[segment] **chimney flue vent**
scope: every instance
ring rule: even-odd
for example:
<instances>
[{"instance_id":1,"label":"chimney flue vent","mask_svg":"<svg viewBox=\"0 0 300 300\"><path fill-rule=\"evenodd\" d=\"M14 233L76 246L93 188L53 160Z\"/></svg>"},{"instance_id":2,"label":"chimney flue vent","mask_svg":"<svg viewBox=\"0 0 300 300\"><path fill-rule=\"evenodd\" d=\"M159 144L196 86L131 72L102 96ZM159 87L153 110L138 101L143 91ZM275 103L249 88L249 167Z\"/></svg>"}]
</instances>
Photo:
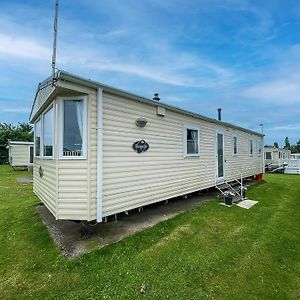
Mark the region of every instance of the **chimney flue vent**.
<instances>
[{"instance_id":1,"label":"chimney flue vent","mask_svg":"<svg viewBox=\"0 0 300 300\"><path fill-rule=\"evenodd\" d=\"M157 93L155 93L153 99L154 100L159 101L160 99L159 94Z\"/></svg>"},{"instance_id":2,"label":"chimney flue vent","mask_svg":"<svg viewBox=\"0 0 300 300\"><path fill-rule=\"evenodd\" d=\"M222 120L221 113L222 109L220 108L218 108L218 120L221 121Z\"/></svg>"}]
</instances>

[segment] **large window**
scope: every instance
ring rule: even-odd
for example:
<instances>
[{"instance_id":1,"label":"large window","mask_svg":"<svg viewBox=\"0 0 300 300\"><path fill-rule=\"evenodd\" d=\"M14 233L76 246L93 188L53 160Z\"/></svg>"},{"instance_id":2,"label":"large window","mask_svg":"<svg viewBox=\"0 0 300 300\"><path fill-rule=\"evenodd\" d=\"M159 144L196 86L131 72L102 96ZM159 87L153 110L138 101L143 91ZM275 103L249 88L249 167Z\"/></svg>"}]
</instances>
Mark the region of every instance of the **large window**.
<instances>
[{"instance_id":1,"label":"large window","mask_svg":"<svg viewBox=\"0 0 300 300\"><path fill-rule=\"evenodd\" d=\"M62 150L62 157L77 157L82 158L85 156L86 140L85 134L87 121L86 118L86 105L84 99L63 99L63 125Z\"/></svg>"},{"instance_id":2,"label":"large window","mask_svg":"<svg viewBox=\"0 0 300 300\"><path fill-rule=\"evenodd\" d=\"M38 157L41 155L41 120L38 120L35 124L34 132L35 140L35 156Z\"/></svg>"},{"instance_id":3,"label":"large window","mask_svg":"<svg viewBox=\"0 0 300 300\"><path fill-rule=\"evenodd\" d=\"M199 154L199 130L200 129L194 128L185 127L185 155L188 156L198 156Z\"/></svg>"},{"instance_id":4,"label":"large window","mask_svg":"<svg viewBox=\"0 0 300 300\"><path fill-rule=\"evenodd\" d=\"M46 157L52 157L53 155L53 121L54 123L53 114L53 107L51 107L43 116L43 156Z\"/></svg>"},{"instance_id":5,"label":"large window","mask_svg":"<svg viewBox=\"0 0 300 300\"><path fill-rule=\"evenodd\" d=\"M238 150L237 146L238 148L237 143L237 136L233 136L233 155L237 155Z\"/></svg>"},{"instance_id":6,"label":"large window","mask_svg":"<svg viewBox=\"0 0 300 300\"><path fill-rule=\"evenodd\" d=\"M253 140L249 140L249 155L252 156L253 156Z\"/></svg>"}]
</instances>

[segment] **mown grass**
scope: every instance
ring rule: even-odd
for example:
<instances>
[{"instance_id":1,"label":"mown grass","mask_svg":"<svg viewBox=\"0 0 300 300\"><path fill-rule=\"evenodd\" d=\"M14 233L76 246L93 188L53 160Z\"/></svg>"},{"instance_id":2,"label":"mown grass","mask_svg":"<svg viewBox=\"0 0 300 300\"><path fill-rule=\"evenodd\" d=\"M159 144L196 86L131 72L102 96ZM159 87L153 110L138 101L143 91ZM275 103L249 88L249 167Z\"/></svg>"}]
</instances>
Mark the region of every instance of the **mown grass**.
<instances>
[{"instance_id":1,"label":"mown grass","mask_svg":"<svg viewBox=\"0 0 300 300\"><path fill-rule=\"evenodd\" d=\"M32 193L32 186L28 184L16 184L16 177L24 176L24 172L12 172L9 167L0 167L0 298L7 299L52 299L234 299L300 299L300 176L284 175L266 175L265 181L250 188L249 197L260 202L251 209L245 210L237 207L227 208L219 205L216 201L206 203L197 209L184 213L113 245L108 246L72 260L62 257L36 212L35 205L39 202ZM140 292L141 284L145 284L145 293Z\"/></svg>"}]
</instances>

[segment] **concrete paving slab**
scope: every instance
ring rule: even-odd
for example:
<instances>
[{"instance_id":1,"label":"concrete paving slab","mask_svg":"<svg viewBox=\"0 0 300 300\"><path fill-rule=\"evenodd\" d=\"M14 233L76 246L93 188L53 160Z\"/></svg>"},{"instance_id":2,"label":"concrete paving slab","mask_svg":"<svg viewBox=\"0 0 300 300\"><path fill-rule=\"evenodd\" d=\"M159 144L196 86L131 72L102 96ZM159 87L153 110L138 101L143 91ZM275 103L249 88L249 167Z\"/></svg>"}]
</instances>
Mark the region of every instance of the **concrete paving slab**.
<instances>
[{"instance_id":1,"label":"concrete paving slab","mask_svg":"<svg viewBox=\"0 0 300 300\"><path fill-rule=\"evenodd\" d=\"M16 177L16 182L19 183L32 183L33 181L32 177L18 177L17 179Z\"/></svg>"},{"instance_id":2,"label":"concrete paving slab","mask_svg":"<svg viewBox=\"0 0 300 300\"><path fill-rule=\"evenodd\" d=\"M257 201L253 201L255 200L246 199L248 200L244 200L236 204L238 206L242 208L249 209L253 206L259 202Z\"/></svg>"},{"instance_id":3,"label":"concrete paving slab","mask_svg":"<svg viewBox=\"0 0 300 300\"><path fill-rule=\"evenodd\" d=\"M210 192L208 193L203 193L191 196L186 199L180 198L176 198L169 200L167 205L163 202L158 203L144 207L143 211L139 213L138 210L130 211L129 215L121 214L118 215L118 221L113 220L106 223L104 222L91 227L70 221L60 220L56 220L44 205L37 206L37 210L41 217L49 232L64 256L72 258L100 247L117 242L128 236L145 229L151 227L160 222L171 218L185 211L190 210L199 206L203 203L216 198L217 192Z\"/></svg>"}]
</instances>

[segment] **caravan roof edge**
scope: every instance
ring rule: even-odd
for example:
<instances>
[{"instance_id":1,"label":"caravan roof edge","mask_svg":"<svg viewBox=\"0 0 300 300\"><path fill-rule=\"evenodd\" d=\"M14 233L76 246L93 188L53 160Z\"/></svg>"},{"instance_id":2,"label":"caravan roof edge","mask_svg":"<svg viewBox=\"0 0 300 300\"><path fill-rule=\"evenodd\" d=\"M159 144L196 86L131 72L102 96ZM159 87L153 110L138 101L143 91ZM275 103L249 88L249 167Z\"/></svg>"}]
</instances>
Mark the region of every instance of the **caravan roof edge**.
<instances>
[{"instance_id":1,"label":"caravan roof edge","mask_svg":"<svg viewBox=\"0 0 300 300\"><path fill-rule=\"evenodd\" d=\"M167 109L173 111L196 118L209 122L223 126L225 126L239 130L256 135L263 137L264 134L232 124L208 117L204 116L200 114L185 110L181 108L160 102L141 96L119 89L88 79L70 73L63 70L57 71L57 79L62 80L68 81L80 84L88 87L95 88L101 88L105 91L132 99L141 102L156 106L158 105ZM45 80L39 84L39 87L49 83L51 81L51 77L49 77ZM35 117L32 116L33 106L34 106L39 89L38 90L31 110L30 119L31 120Z\"/></svg>"}]
</instances>

